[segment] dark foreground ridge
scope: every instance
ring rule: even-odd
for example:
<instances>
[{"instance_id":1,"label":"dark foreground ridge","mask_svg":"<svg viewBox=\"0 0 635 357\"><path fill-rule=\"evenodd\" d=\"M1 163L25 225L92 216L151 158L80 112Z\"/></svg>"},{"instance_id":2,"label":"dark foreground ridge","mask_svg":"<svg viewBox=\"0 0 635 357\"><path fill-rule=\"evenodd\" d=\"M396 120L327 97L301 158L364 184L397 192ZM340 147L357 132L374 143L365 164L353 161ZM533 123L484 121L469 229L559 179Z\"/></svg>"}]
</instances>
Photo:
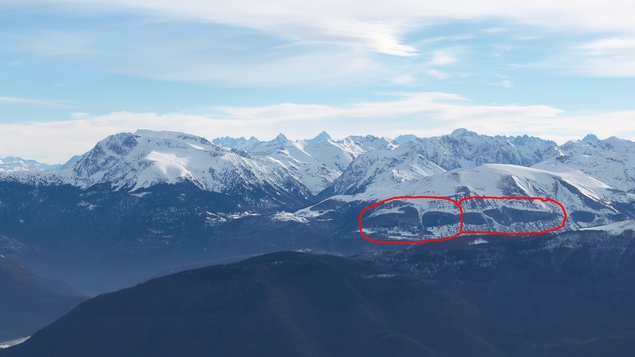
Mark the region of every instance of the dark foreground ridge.
<instances>
[{"instance_id":1,"label":"dark foreground ridge","mask_svg":"<svg viewBox=\"0 0 635 357\"><path fill-rule=\"evenodd\" d=\"M246 356L368 356L509 355L521 355L522 341L456 294L431 282L391 273L368 263L335 257L285 252L266 255L235 264L192 270L156 279L129 289L102 295L82 304L66 316L36 334L26 342L0 353L1 356Z\"/></svg>"},{"instance_id":2,"label":"dark foreground ridge","mask_svg":"<svg viewBox=\"0 0 635 357\"><path fill-rule=\"evenodd\" d=\"M61 287L44 280L27 269L19 262L0 253L0 343L28 336L62 316L87 298L75 295Z\"/></svg>"},{"instance_id":3,"label":"dark foreground ridge","mask_svg":"<svg viewBox=\"0 0 635 357\"><path fill-rule=\"evenodd\" d=\"M610 235L603 232L574 232L538 237L460 237L442 245L424 245L396 252L371 253L349 258L289 252L268 254L237 263L191 270L155 279L135 287L99 296L80 305L66 316L41 330L25 343L0 352L1 356L357 356L631 356L635 345L635 234L629 230L620 235Z\"/></svg>"}]
</instances>

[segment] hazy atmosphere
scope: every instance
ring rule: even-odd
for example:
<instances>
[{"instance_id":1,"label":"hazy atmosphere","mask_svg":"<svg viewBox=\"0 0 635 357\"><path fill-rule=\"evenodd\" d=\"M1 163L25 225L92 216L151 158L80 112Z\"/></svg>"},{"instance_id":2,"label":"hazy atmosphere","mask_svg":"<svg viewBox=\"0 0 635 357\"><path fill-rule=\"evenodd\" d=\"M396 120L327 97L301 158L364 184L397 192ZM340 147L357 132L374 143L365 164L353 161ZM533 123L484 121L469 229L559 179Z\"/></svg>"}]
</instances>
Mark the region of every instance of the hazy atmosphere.
<instances>
[{"instance_id":1,"label":"hazy atmosphere","mask_svg":"<svg viewBox=\"0 0 635 357\"><path fill-rule=\"evenodd\" d=\"M565 357L632 356L635 346L635 1L310 0L0 0L0 357L175 357L240 356L277 357L459 357L482 356Z\"/></svg>"}]
</instances>

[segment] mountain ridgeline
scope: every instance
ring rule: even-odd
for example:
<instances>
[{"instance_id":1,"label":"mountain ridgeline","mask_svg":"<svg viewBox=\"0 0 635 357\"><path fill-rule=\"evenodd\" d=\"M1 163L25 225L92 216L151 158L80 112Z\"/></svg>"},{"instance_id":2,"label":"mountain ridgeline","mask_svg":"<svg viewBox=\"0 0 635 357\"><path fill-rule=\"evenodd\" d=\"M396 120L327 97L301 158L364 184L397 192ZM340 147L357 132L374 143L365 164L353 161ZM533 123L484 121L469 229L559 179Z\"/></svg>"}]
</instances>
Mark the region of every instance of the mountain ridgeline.
<instances>
[{"instance_id":1,"label":"mountain ridgeline","mask_svg":"<svg viewBox=\"0 0 635 357\"><path fill-rule=\"evenodd\" d=\"M17 261L0 253L0 343L24 337L29 335L62 316L87 298L59 284L40 278Z\"/></svg>"},{"instance_id":2,"label":"mountain ridgeline","mask_svg":"<svg viewBox=\"0 0 635 357\"><path fill-rule=\"evenodd\" d=\"M576 231L538 237L506 238L488 241L480 237L460 237L446 244L426 245L395 252L368 253L349 258L294 252L273 253L230 264L191 270L154 279L131 288L101 295L80 305L64 317L39 331L24 343L0 352L1 357L51 356L206 356L212 355L251 356L528 356L630 356L635 345L635 289L635 235L630 229L616 236L600 231Z\"/></svg>"},{"instance_id":3,"label":"mountain ridgeline","mask_svg":"<svg viewBox=\"0 0 635 357\"><path fill-rule=\"evenodd\" d=\"M503 196L548 197L563 203L569 216L563 231L572 231L630 221L635 217L635 170L635 143L617 138L602 140L591 137L561 145L534 137L484 136L460 128L449 135L427 138L404 136L394 139L355 135L335 141L325 132L310 140L291 141L281 134L272 141L226 137L210 141L190 134L141 130L113 135L97 143L93 149L62 166L46 167L30 161L12 158L0 173L0 237L0 254L11 255L42 276L65 281L90 295L135 284L157 274L210 263L236 261L252 255L283 250L307 250L326 253L352 254L393 248L367 242L359 236L358 215L366 206L389 197L405 195L443 196L457 200L470 196ZM421 204L405 200L366 216L369 233L387 235L379 238L397 241L419 240L423 236L435 239L456 228L457 208L429 202ZM563 219L561 210L548 205L524 204L503 207L497 200L471 201L469 219L471 231L542 231Z\"/></svg>"}]
</instances>

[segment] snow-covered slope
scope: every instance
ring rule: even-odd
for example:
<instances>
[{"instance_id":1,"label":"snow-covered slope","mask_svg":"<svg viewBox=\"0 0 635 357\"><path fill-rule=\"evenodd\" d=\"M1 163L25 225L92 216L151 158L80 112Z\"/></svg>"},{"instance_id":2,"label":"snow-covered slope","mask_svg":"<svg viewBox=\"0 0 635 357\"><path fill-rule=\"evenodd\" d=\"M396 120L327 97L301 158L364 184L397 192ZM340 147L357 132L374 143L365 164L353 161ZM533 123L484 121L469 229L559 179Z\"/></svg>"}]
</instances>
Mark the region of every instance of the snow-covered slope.
<instances>
[{"instance_id":1,"label":"snow-covered slope","mask_svg":"<svg viewBox=\"0 0 635 357\"><path fill-rule=\"evenodd\" d=\"M398 141L370 136L350 136L342 140L334 141L324 131L315 138L303 141L292 141L281 135L272 141L260 142L253 138L247 140L243 138L238 139L226 138L214 139L215 143L247 151L251 155L268 159L285 167L293 177L307 186L314 195L327 189L322 195L352 193L366 189L371 182L378 185L394 182L405 182L455 169L472 168L485 163L501 163L528 166L559 154L556 143L537 138L525 136L519 137L492 137L478 134L462 129L457 129L452 134L439 137L425 138L417 138L411 135L400 137Z\"/></svg>"},{"instance_id":2,"label":"snow-covered slope","mask_svg":"<svg viewBox=\"0 0 635 357\"><path fill-rule=\"evenodd\" d=\"M288 174L304 184L313 194L317 194L335 180L354 158L355 153L330 140L294 141L289 140L281 134L274 140L262 143L249 151L250 155L270 162L287 170Z\"/></svg>"},{"instance_id":3,"label":"snow-covered slope","mask_svg":"<svg viewBox=\"0 0 635 357\"><path fill-rule=\"evenodd\" d=\"M333 184L327 192L331 194L352 194L362 192L375 186L382 187L396 183L415 181L423 177L434 175L450 170L468 169L487 163L512 164L526 166L532 165L558 153L555 143L532 137L492 137L478 134L462 129L457 129L452 134L439 137L410 139L391 151L372 151L361 154Z\"/></svg>"},{"instance_id":4,"label":"snow-covered slope","mask_svg":"<svg viewBox=\"0 0 635 357\"><path fill-rule=\"evenodd\" d=\"M428 138L401 137L399 141L371 136L350 136L342 140L334 140L324 131L313 139L292 141L282 134L270 141L224 138L214 140L231 148L216 145L203 138L182 133L141 131L113 135L101 141L90 151L56 171L22 171L0 172L1 180L18 182L30 185L54 185L67 184L85 189L100 183L118 190L134 191L162 184L190 183L206 191L247 198L253 202L264 199L283 200L293 198L295 207L312 204L315 195L336 207L375 201L396 195L429 195L451 197L457 200L470 195L509 195L550 197L559 201L571 212L569 228L590 227L627 219L635 214L633 195L623 191L635 191L635 143L615 138L600 141L593 137L559 147L553 142L527 136L513 137L479 135L464 129L457 129L450 135ZM498 202L471 202L474 215L486 210L502 209ZM508 211L540 211L533 201L517 207L506 207ZM297 213L302 217L318 217L322 214L312 206ZM499 224L511 224L509 220L501 220Z\"/></svg>"},{"instance_id":5,"label":"snow-covered slope","mask_svg":"<svg viewBox=\"0 0 635 357\"><path fill-rule=\"evenodd\" d=\"M613 223L606 225L587 228L581 230L598 231L604 231L608 232L612 234L621 234L628 230L635 231L635 220L629 220L623 221Z\"/></svg>"},{"instance_id":6,"label":"snow-covered slope","mask_svg":"<svg viewBox=\"0 0 635 357\"><path fill-rule=\"evenodd\" d=\"M334 180L338 178L356 157L365 152L378 150L388 151L397 146L392 140L370 136L351 136L339 141L332 140L325 131L312 139L293 141L289 140L282 134L270 141L258 141L254 138L247 140L241 138L237 139L227 138L214 139L214 143L232 148L245 150L250 156L266 160L287 170L288 174L306 186L313 194L317 194L329 186Z\"/></svg>"},{"instance_id":7,"label":"snow-covered slope","mask_svg":"<svg viewBox=\"0 0 635 357\"><path fill-rule=\"evenodd\" d=\"M9 156L10 157L0 158L0 172L28 171L36 171L55 170L60 169L63 165L50 165L42 163L32 160L23 159L19 157L15 157Z\"/></svg>"},{"instance_id":8,"label":"snow-covered slope","mask_svg":"<svg viewBox=\"0 0 635 357\"><path fill-rule=\"evenodd\" d=\"M251 138L247 139L243 137L238 138L234 138L227 136L225 137L217 138L211 141L215 144L223 147L236 149L239 150L248 151L261 144L262 142L256 138L252 136Z\"/></svg>"},{"instance_id":9,"label":"snow-covered slope","mask_svg":"<svg viewBox=\"0 0 635 357\"><path fill-rule=\"evenodd\" d=\"M550 171L561 172L579 171L594 177L606 183L616 189L635 193L635 142L612 137L604 140L598 140L593 136L587 136L584 140L567 142L559 148L564 154L534 165L535 167Z\"/></svg>"},{"instance_id":10,"label":"snow-covered slope","mask_svg":"<svg viewBox=\"0 0 635 357\"><path fill-rule=\"evenodd\" d=\"M301 184L295 181L276 165L269 165L265 162L250 157L239 151L233 151L213 144L203 138L180 133L166 132L154 132L140 130L134 134L124 133L111 136L97 144L93 149L82 157L70 170L75 174L69 177L73 184L85 187L100 183L109 183L116 187L134 190L149 187L158 183L175 183L188 180L206 191L221 192L248 190L254 186L265 187L283 191L294 189L300 191L304 190Z\"/></svg>"},{"instance_id":11,"label":"snow-covered slope","mask_svg":"<svg viewBox=\"0 0 635 357\"><path fill-rule=\"evenodd\" d=\"M331 207L364 206L393 196L439 196L452 198L457 201L468 196L502 196L547 197L558 201L565 207L568 217L566 229L575 229L603 225L635 217L635 195L615 190L609 186L591 177L578 172L556 173L521 166L497 164L487 164L472 169L443 173L401 182L396 180L371 182L363 190L347 195L337 195L295 213L300 216L317 218L332 213L323 207ZM561 209L556 204L539 201L476 199L464 202L461 206L465 215L465 230L472 231L507 232L538 232L559 226L564 217ZM437 224L425 234L434 233L433 237L443 237L457 232L459 209L453 204L446 204L439 200L430 208L430 200L405 200L384 206L368 217L377 227L367 227L393 237L399 236L403 239L422 239L416 232L425 233L412 222L425 221L425 214L432 214ZM398 226L396 230L386 228L393 223ZM392 167L387 167L385 172L391 172ZM388 215L379 220L378 215ZM413 208L419 213L413 216ZM397 213L401 213L400 217L393 217ZM404 227L403 222L412 223Z\"/></svg>"},{"instance_id":12,"label":"snow-covered slope","mask_svg":"<svg viewBox=\"0 0 635 357\"><path fill-rule=\"evenodd\" d=\"M425 177L445 172L445 170L409 148L404 146L390 151L378 150L371 151L359 156L333 184L328 190L328 194L353 194L363 192L367 190L374 191L381 191L388 187L397 187L406 182L418 181Z\"/></svg>"},{"instance_id":13,"label":"snow-covered slope","mask_svg":"<svg viewBox=\"0 0 635 357\"><path fill-rule=\"evenodd\" d=\"M207 191L237 194L258 187L267 187L275 196L287 191L299 197L307 198L322 191L338 177L359 154L373 150L389 150L396 146L391 140L372 136L360 137L349 137L340 141L333 141L325 131L312 139L293 142L281 134L273 140L263 142L254 138L244 139L220 138L215 141L230 147L223 147L212 143L203 138L182 133L140 130L135 133L122 133L110 136L96 144L94 148L80 157L74 158L54 172L36 170L36 163L17 159L5 160L6 165L11 164L11 170L0 170L3 180L38 185L53 185L68 184L85 188L98 184L108 184L117 189L135 190L163 183L171 184L188 181Z\"/></svg>"},{"instance_id":14,"label":"snow-covered slope","mask_svg":"<svg viewBox=\"0 0 635 357\"><path fill-rule=\"evenodd\" d=\"M409 151L423 156L446 170L472 168L480 165L489 163L510 164L524 166L530 166L559 154L556 143L538 138L525 136L520 137L490 136L482 135L463 129L457 129L450 134L437 137L414 139L403 144Z\"/></svg>"},{"instance_id":15,"label":"snow-covered slope","mask_svg":"<svg viewBox=\"0 0 635 357\"><path fill-rule=\"evenodd\" d=\"M278 165L248 155L241 151L227 149L211 143L203 138L181 133L139 130L135 133L122 133L110 136L96 144L94 148L85 154L74 164L65 170L39 173L28 172L24 173L16 172L6 178L15 181L37 184L68 184L85 188L98 184L107 184L116 189L123 189L132 191L153 186L157 184L170 184L189 182L206 191L246 196L254 192L270 195L273 199L290 194L306 200L311 196L309 191Z\"/></svg>"}]
</instances>

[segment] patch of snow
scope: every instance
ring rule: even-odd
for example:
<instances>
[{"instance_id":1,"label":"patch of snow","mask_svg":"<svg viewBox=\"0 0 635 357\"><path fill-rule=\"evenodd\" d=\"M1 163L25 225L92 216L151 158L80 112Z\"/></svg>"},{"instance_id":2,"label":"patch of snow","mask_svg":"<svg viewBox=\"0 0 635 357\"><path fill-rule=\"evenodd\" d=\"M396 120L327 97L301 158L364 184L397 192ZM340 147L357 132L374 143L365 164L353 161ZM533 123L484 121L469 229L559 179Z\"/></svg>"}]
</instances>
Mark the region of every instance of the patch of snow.
<instances>
[{"instance_id":1,"label":"patch of snow","mask_svg":"<svg viewBox=\"0 0 635 357\"><path fill-rule=\"evenodd\" d=\"M474 240L468 243L468 244L473 245L485 244L490 243L486 240L481 238L478 238Z\"/></svg>"},{"instance_id":2,"label":"patch of snow","mask_svg":"<svg viewBox=\"0 0 635 357\"><path fill-rule=\"evenodd\" d=\"M16 339L9 341L4 342L0 342L0 349L5 349L19 344L24 342L30 338L30 336L26 337Z\"/></svg>"},{"instance_id":3,"label":"patch of snow","mask_svg":"<svg viewBox=\"0 0 635 357\"><path fill-rule=\"evenodd\" d=\"M79 207L84 207L91 211L98 207L98 205L95 205L85 201L81 201L76 205Z\"/></svg>"},{"instance_id":4,"label":"patch of snow","mask_svg":"<svg viewBox=\"0 0 635 357\"><path fill-rule=\"evenodd\" d=\"M608 232L612 234L620 234L627 230L631 230L635 231L635 220L628 220L626 221L617 222L606 225L593 227L582 228L581 230L586 231L604 231Z\"/></svg>"},{"instance_id":5,"label":"patch of snow","mask_svg":"<svg viewBox=\"0 0 635 357\"><path fill-rule=\"evenodd\" d=\"M166 176L170 179L174 179L176 177L187 177L193 175L185 168L188 163L188 158L181 158L177 157L174 153L162 153L153 151L145 157L145 159L151 161L155 162L155 166Z\"/></svg>"},{"instance_id":6,"label":"patch of snow","mask_svg":"<svg viewBox=\"0 0 635 357\"><path fill-rule=\"evenodd\" d=\"M225 217L232 219L237 219L245 217L254 216L260 216L260 214L251 212L239 212L235 213L229 214Z\"/></svg>"},{"instance_id":7,"label":"patch of snow","mask_svg":"<svg viewBox=\"0 0 635 357\"><path fill-rule=\"evenodd\" d=\"M308 220L305 218L294 214L289 212L278 212L272 217L276 220L283 221L293 221L301 223L308 223Z\"/></svg>"},{"instance_id":8,"label":"patch of snow","mask_svg":"<svg viewBox=\"0 0 635 357\"><path fill-rule=\"evenodd\" d=\"M378 278L391 278L396 276L396 274L375 274L373 275L367 275L363 277L367 279Z\"/></svg>"}]
</instances>

